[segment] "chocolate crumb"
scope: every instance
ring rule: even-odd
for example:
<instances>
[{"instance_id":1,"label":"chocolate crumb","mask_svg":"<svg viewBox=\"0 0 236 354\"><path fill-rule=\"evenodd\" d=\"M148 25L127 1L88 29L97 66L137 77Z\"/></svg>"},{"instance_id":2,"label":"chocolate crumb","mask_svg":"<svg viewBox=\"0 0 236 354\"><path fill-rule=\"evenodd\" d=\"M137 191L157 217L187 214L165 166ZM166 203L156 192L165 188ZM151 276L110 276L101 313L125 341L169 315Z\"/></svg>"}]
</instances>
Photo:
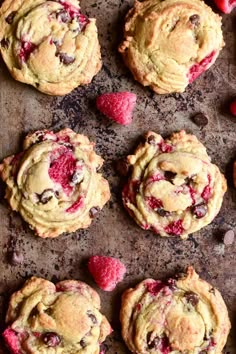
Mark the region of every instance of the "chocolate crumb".
<instances>
[{"instance_id":1,"label":"chocolate crumb","mask_svg":"<svg viewBox=\"0 0 236 354\"><path fill-rule=\"evenodd\" d=\"M234 243L234 239L235 235L233 230L229 230L224 234L223 238L223 242L226 246L231 245Z\"/></svg>"},{"instance_id":2,"label":"chocolate crumb","mask_svg":"<svg viewBox=\"0 0 236 354\"><path fill-rule=\"evenodd\" d=\"M198 113L192 117L193 122L198 126L201 127L205 127L208 123L208 118L204 113L200 112Z\"/></svg>"},{"instance_id":3,"label":"chocolate crumb","mask_svg":"<svg viewBox=\"0 0 236 354\"><path fill-rule=\"evenodd\" d=\"M190 17L189 19L192 24L196 26L199 26L200 22L200 16L197 14L195 14L191 16Z\"/></svg>"},{"instance_id":4,"label":"chocolate crumb","mask_svg":"<svg viewBox=\"0 0 236 354\"><path fill-rule=\"evenodd\" d=\"M17 12L15 11L11 12L5 19L5 20L8 24L12 24L15 16Z\"/></svg>"},{"instance_id":5,"label":"chocolate crumb","mask_svg":"<svg viewBox=\"0 0 236 354\"><path fill-rule=\"evenodd\" d=\"M193 292L190 291L185 293L185 297L188 303L189 303L193 306L196 306L198 304L199 300L199 299L198 295Z\"/></svg>"},{"instance_id":6,"label":"chocolate crumb","mask_svg":"<svg viewBox=\"0 0 236 354\"><path fill-rule=\"evenodd\" d=\"M100 208L98 207L92 207L89 212L90 218L94 218L100 210Z\"/></svg>"}]
</instances>

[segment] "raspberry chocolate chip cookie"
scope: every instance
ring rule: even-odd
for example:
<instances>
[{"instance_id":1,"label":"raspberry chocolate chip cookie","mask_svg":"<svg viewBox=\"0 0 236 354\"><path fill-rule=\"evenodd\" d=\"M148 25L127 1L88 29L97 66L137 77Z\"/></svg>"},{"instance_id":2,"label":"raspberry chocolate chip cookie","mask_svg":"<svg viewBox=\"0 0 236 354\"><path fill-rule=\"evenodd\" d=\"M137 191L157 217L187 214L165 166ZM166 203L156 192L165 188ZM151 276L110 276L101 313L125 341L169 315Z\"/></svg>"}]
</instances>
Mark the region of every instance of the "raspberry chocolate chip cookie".
<instances>
[{"instance_id":1,"label":"raspberry chocolate chip cookie","mask_svg":"<svg viewBox=\"0 0 236 354\"><path fill-rule=\"evenodd\" d=\"M226 306L219 291L203 280L202 281L192 267L188 267L187 274L183 276L178 280L170 279L164 282L157 280L147 279L138 284L134 289L129 289L122 295L122 303L120 317L122 328L122 335L128 347L133 353L140 354L156 353L157 354L201 354L220 354L226 342L230 327L230 323Z\"/></svg>"},{"instance_id":2,"label":"raspberry chocolate chip cookie","mask_svg":"<svg viewBox=\"0 0 236 354\"><path fill-rule=\"evenodd\" d=\"M201 0L147 0L142 2L136 1L133 8L128 12L124 29L124 39L119 48L126 64L131 71L135 79L145 86L149 86L157 93L162 94L166 94L174 92L183 92L189 83L195 80L201 73L205 71L214 63L220 52L224 44L221 26L221 18L216 14Z\"/></svg>"},{"instance_id":3,"label":"raspberry chocolate chip cookie","mask_svg":"<svg viewBox=\"0 0 236 354\"><path fill-rule=\"evenodd\" d=\"M100 46L98 40L96 24L96 20L88 18L80 13L79 0L5 0L0 10L0 49L4 60L13 77L17 80L32 85L44 93L52 95L64 95L70 92L79 85L88 84L101 68L101 63Z\"/></svg>"},{"instance_id":4,"label":"raspberry chocolate chip cookie","mask_svg":"<svg viewBox=\"0 0 236 354\"><path fill-rule=\"evenodd\" d=\"M133 155L128 156L127 161L132 171L127 183L123 190L123 203L128 212L141 227L146 230L151 230L162 236L175 236L185 239L188 235L200 229L210 223L219 211L222 203L223 197L227 187L225 178L220 172L218 167L211 163L210 157L207 154L206 149L198 140L195 136L188 134L184 131L172 135L169 139L164 140L161 136L153 132L147 132L145 143L139 145L137 149Z\"/></svg>"},{"instance_id":5,"label":"raspberry chocolate chip cookie","mask_svg":"<svg viewBox=\"0 0 236 354\"><path fill-rule=\"evenodd\" d=\"M97 293L90 286L80 281L67 280L54 284L41 278L33 277L26 282L22 289L12 295L6 317L6 321L8 326L3 335L6 344L12 354L45 354L49 353L62 354L77 354L79 353L98 354L100 345L111 332L111 328L107 320L100 312L100 299Z\"/></svg>"},{"instance_id":6,"label":"raspberry chocolate chip cookie","mask_svg":"<svg viewBox=\"0 0 236 354\"><path fill-rule=\"evenodd\" d=\"M6 197L12 209L19 212L40 237L55 237L64 232L71 232L81 228L87 228L92 220L110 198L109 183L96 171L103 165L103 159L94 152L94 144L89 141L87 137L76 133L69 129L65 129L56 133L49 131L38 131L25 137L23 148L23 152L5 159L0 166L0 175L7 186Z\"/></svg>"}]
</instances>

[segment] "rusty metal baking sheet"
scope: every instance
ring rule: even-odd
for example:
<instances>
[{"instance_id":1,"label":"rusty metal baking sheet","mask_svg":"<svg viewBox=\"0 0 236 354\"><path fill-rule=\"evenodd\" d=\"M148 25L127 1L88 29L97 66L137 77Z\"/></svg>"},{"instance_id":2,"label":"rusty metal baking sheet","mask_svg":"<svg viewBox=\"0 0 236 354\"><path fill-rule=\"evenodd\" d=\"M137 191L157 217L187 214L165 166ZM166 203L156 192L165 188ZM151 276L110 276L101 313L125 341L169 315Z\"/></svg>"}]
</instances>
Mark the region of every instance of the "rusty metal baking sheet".
<instances>
[{"instance_id":1,"label":"rusty metal baking sheet","mask_svg":"<svg viewBox=\"0 0 236 354\"><path fill-rule=\"evenodd\" d=\"M92 0L84 0L81 5L84 12L97 18L104 66L89 86L78 88L65 97L52 97L39 93L31 87L15 81L11 78L3 62L0 63L0 158L20 151L22 138L27 132L39 129L58 129L68 127L86 135L96 143L96 150L105 160L103 171L110 184L112 195L111 199L89 229L65 235L53 240L36 237L17 214L9 210L7 203L3 200L4 188L1 184L0 222L0 326L2 331L4 324L4 318L9 295L21 286L26 278L34 274L52 280L71 278L80 279L95 287L101 296L103 311L110 321L114 330L113 334L106 340L107 354L128 353L120 336L119 317L120 295L124 289L147 277L162 278L190 264L194 266L201 276L220 289L227 304L233 326L226 349L227 353L236 354L235 318L236 306L236 245L224 246L220 239L226 230L236 228L236 192L232 184L232 162L236 155L236 119L230 116L227 109L229 101L236 95L236 10L230 15L223 15L223 28L226 45L213 67L188 87L185 93L160 96L136 83L124 65L117 51L117 47L122 31L122 19L133 1L119 0L105 0L96 2ZM205 145L212 159L227 176L228 188L221 211L211 224L184 241L169 238L163 239L150 232L141 230L123 209L121 201L120 179L114 170L114 161L132 151L142 134L150 129L165 135L177 130L184 129L196 135ZM129 90L139 95L132 125L125 127L111 122L96 111L94 101L97 95L102 92ZM113 292L103 292L97 288L87 270L86 263L88 257L95 254L101 254L117 257L124 262L128 270L126 277ZM21 251L25 257L22 265L14 266L10 265L7 258L10 247ZM202 130L191 121L191 115L200 111L205 112L209 118L209 124ZM7 353L1 342L2 352Z\"/></svg>"}]
</instances>

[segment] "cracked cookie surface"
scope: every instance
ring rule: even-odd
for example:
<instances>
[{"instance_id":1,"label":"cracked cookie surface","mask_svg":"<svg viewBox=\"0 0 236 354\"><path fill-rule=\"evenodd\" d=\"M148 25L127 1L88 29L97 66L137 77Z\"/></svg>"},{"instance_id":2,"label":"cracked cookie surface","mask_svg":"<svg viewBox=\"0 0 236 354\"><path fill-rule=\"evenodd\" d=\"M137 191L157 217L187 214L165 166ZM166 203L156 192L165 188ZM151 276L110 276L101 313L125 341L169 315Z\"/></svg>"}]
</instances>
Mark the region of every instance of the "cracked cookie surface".
<instances>
[{"instance_id":1,"label":"cracked cookie surface","mask_svg":"<svg viewBox=\"0 0 236 354\"><path fill-rule=\"evenodd\" d=\"M79 85L88 84L101 68L101 60L100 47L97 34L96 21L81 14L78 0L61 0L56 1L38 0L5 0L0 9L0 48L2 56L12 76L17 80L32 85L39 90L47 94L54 95L64 95L70 92Z\"/></svg>"},{"instance_id":2,"label":"cracked cookie surface","mask_svg":"<svg viewBox=\"0 0 236 354\"><path fill-rule=\"evenodd\" d=\"M126 64L131 71L135 79L145 86L150 86L156 93L163 94L167 94L173 92L183 92L189 83L195 80L199 75L210 67L215 61L224 44L221 26L221 18L211 10L212 9L200 0L190 1L192 0L146 0L142 2L136 1L133 8L128 12L124 29L124 39L119 48Z\"/></svg>"},{"instance_id":3,"label":"cracked cookie surface","mask_svg":"<svg viewBox=\"0 0 236 354\"><path fill-rule=\"evenodd\" d=\"M170 138L165 140L159 135L153 132L147 132L145 143L139 145L134 154L127 157L127 162L131 170L129 179L123 190L123 203L128 212L141 227L146 230L150 229L161 236L175 236L185 239L189 234L199 230L210 223L219 212L227 186L225 179L216 165L212 164L210 158L207 154L206 149L198 140L195 136L188 134L184 131L181 132L172 134Z\"/></svg>"},{"instance_id":4,"label":"cracked cookie surface","mask_svg":"<svg viewBox=\"0 0 236 354\"><path fill-rule=\"evenodd\" d=\"M97 170L103 165L103 159L94 152L94 145L87 137L76 133L69 129L65 129L54 134L50 131L37 131L26 136L23 145L23 152L6 158L0 166L0 175L7 186L6 191L6 197L12 209L19 212L23 218L40 237L55 237L64 232L72 232L89 226L95 216L110 198L110 192L108 183Z\"/></svg>"},{"instance_id":5,"label":"cracked cookie surface","mask_svg":"<svg viewBox=\"0 0 236 354\"><path fill-rule=\"evenodd\" d=\"M100 299L98 293L84 282L71 280L67 280L54 284L41 278L32 277L24 285L21 290L17 291L11 297L6 317L6 322L8 326L3 335L6 344L13 354L41 354L98 354L100 351L100 345L111 332L111 328L106 318L100 313Z\"/></svg>"},{"instance_id":6,"label":"cracked cookie surface","mask_svg":"<svg viewBox=\"0 0 236 354\"><path fill-rule=\"evenodd\" d=\"M151 353L160 354L221 354L229 333L230 327L230 323L226 306L219 291L203 280L202 281L192 267L188 267L187 274L181 276L178 280L170 279L165 282L151 279L146 279L133 288L126 290L123 295L120 316L122 328L122 336L131 352L139 354L147 354Z\"/></svg>"}]
</instances>

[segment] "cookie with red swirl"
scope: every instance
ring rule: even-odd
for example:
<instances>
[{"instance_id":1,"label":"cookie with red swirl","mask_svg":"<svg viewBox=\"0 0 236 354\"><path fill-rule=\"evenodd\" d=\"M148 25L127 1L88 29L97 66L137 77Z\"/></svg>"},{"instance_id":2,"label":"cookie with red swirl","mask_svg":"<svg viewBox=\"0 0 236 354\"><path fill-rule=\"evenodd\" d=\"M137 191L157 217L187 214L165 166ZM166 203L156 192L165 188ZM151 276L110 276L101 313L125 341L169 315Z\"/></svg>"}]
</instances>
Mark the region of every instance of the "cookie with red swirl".
<instances>
[{"instance_id":1,"label":"cookie with red swirl","mask_svg":"<svg viewBox=\"0 0 236 354\"><path fill-rule=\"evenodd\" d=\"M80 9L79 0L5 0L0 9L0 50L3 58L11 74L17 80L32 85L40 91L50 95L64 95L70 92L78 86L90 83L101 67L101 56L97 33L96 20L88 17L82 14Z\"/></svg>"},{"instance_id":2,"label":"cookie with red swirl","mask_svg":"<svg viewBox=\"0 0 236 354\"><path fill-rule=\"evenodd\" d=\"M122 302L120 316L123 338L131 352L137 354L178 354L221 354L227 339L231 325L229 319L227 308L219 291L208 283L200 278L192 267L188 267L186 274L177 279L169 279L166 281L162 281L151 279L147 279L138 284L135 288L131 288L125 291L122 297Z\"/></svg>"},{"instance_id":3,"label":"cookie with red swirl","mask_svg":"<svg viewBox=\"0 0 236 354\"><path fill-rule=\"evenodd\" d=\"M6 317L7 327L3 333L3 337L7 346L12 354L45 354L49 353L62 354L76 354L81 353L98 354L100 351L100 345L111 332L111 327L106 318L100 313L100 298L96 291L94 290L84 282L72 280L67 280L54 284L42 278L32 277L24 285L20 290L14 293L11 297Z\"/></svg>"},{"instance_id":4,"label":"cookie with red swirl","mask_svg":"<svg viewBox=\"0 0 236 354\"><path fill-rule=\"evenodd\" d=\"M184 131L172 135L169 139L164 139L159 135L153 132L147 132L145 143L140 144L133 155L128 156L127 161L130 167L130 176L123 190L123 203L128 212L141 227L146 230L151 230L163 237L174 236L179 237L183 239L187 238L189 234L197 231L211 222L219 211L222 203L224 194L227 188L226 181L224 177L217 166L212 164L205 147L201 144L195 136L188 134Z\"/></svg>"},{"instance_id":5,"label":"cookie with red swirl","mask_svg":"<svg viewBox=\"0 0 236 354\"><path fill-rule=\"evenodd\" d=\"M110 199L110 192L108 183L98 171L103 163L103 159L95 153L93 143L85 136L74 132L70 129L65 129L56 133L49 131L37 131L26 136L23 145L23 152L4 159L0 167L0 175L7 187L5 196L13 210L18 211L39 237L56 237L64 232L72 232L82 228L87 228L105 204Z\"/></svg>"}]
</instances>

